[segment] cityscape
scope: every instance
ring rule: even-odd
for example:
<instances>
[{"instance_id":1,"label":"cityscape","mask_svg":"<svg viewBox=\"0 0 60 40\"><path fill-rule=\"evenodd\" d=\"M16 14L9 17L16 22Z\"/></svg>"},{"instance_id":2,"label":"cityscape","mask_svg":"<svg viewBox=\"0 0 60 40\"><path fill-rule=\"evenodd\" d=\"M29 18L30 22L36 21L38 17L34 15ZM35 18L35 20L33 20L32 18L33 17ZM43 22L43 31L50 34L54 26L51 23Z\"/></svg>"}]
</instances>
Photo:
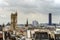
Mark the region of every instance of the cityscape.
<instances>
[{"instance_id":1,"label":"cityscape","mask_svg":"<svg viewBox=\"0 0 60 40\"><path fill-rule=\"evenodd\" d=\"M1 25L0 26L0 40L60 40L60 24L58 24L52 23L52 13L49 13L48 17L49 23L41 24L37 23L39 22L35 20L31 23L33 24L29 24L28 18L26 21L26 24L17 24L17 19L18 13L17 12L15 13L11 13L10 17L11 15L11 22L6 24L5 26L5 24Z\"/></svg>"},{"instance_id":2,"label":"cityscape","mask_svg":"<svg viewBox=\"0 0 60 40\"><path fill-rule=\"evenodd\" d=\"M0 40L60 40L60 0L0 0Z\"/></svg>"}]
</instances>

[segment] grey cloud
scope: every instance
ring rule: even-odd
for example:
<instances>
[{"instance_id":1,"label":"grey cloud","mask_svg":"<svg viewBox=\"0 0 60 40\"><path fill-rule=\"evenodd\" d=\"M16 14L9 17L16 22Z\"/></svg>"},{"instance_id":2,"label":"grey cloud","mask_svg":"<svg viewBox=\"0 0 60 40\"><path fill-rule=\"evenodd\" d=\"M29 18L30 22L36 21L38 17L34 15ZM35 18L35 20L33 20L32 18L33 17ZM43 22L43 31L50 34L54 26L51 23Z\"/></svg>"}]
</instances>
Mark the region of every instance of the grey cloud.
<instances>
[{"instance_id":1,"label":"grey cloud","mask_svg":"<svg viewBox=\"0 0 60 40\"><path fill-rule=\"evenodd\" d=\"M4 19L1 18L1 21L4 20L4 22L6 22L6 20L9 20L7 22L10 21L10 14L11 14L11 12L18 11L18 14L19 14L19 21L21 20L22 22L21 23L23 22L24 23L23 21L24 21L24 19L26 19L28 17L29 19L33 19L33 18L31 18L34 14L32 15L32 13L37 13L38 14L36 17L34 17L34 18L37 18L37 16L42 18L41 19L43 23L44 21L42 17L45 17L45 14L51 13L50 12L54 14L56 14L54 16L56 15L57 16L57 15L60 15L59 13L60 13L60 6L59 5L58 6L56 4L54 4L54 0L6 0L5 2L8 3L8 5L6 5L5 4L2 6L1 4L0 7L2 8L2 11L0 13L8 16ZM31 13L31 15L28 17L28 15ZM58 17L57 18L55 17L54 19L56 18L56 20L58 19ZM41 15L42 14L42 17L38 15ZM21 16L23 19L20 19ZM41 21L38 18L39 22ZM40 14L38 14L39 12ZM47 19L45 20L46 21ZM26 15L26 14L28 14ZM36 14L35 14L36 15ZM47 16L47 15L46 15ZM25 18L24 17L25 17ZM8 19L9 18L9 19ZM22 20L23 20L23 21ZM56 22L57 22L57 21ZM19 22L20 23L20 22Z\"/></svg>"},{"instance_id":2,"label":"grey cloud","mask_svg":"<svg viewBox=\"0 0 60 40\"><path fill-rule=\"evenodd\" d=\"M54 0L12 0L14 1L10 0L6 0L5 3L6 1L9 5L8 8L9 6L8 11L14 11L18 9L22 11L24 13L37 12L45 14L48 14L50 12L54 14L57 14L55 13L59 14L60 12L60 7L59 7L54 4ZM12 9L12 7L13 7L13 8ZM14 7L15 7L15 8L14 9ZM9 8L10 8L10 9L9 10Z\"/></svg>"}]
</instances>

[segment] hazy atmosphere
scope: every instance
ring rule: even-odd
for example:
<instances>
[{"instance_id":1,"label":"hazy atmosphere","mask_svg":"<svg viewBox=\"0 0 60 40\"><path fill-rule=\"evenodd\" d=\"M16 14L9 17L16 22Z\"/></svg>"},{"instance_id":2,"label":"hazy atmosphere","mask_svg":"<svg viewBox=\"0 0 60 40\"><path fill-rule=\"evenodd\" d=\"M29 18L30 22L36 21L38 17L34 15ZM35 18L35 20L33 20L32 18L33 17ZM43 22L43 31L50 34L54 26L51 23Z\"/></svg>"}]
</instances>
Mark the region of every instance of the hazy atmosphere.
<instances>
[{"instance_id":1,"label":"hazy atmosphere","mask_svg":"<svg viewBox=\"0 0 60 40\"><path fill-rule=\"evenodd\" d=\"M40 23L48 23L48 13L52 13L53 17L52 15L53 19L52 18L54 24L55 23L59 23L60 21L60 0L0 0L0 24L6 23L10 22L10 17L11 13L13 13L17 11L18 15L18 24L21 23L19 24L23 23L23 25L26 21L28 17L29 24L30 22L31 24L33 20L36 20Z\"/></svg>"}]
</instances>

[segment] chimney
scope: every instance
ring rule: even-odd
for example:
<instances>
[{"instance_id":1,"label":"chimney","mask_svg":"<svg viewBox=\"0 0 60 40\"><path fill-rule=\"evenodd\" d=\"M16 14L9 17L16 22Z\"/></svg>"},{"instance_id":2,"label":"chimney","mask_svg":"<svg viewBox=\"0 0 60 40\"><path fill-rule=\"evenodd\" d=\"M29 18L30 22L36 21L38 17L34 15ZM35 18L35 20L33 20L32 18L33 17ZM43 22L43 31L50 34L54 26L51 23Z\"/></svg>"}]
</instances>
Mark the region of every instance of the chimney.
<instances>
[{"instance_id":1,"label":"chimney","mask_svg":"<svg viewBox=\"0 0 60 40\"><path fill-rule=\"evenodd\" d=\"M49 25L52 25L52 15L53 14L49 13Z\"/></svg>"}]
</instances>

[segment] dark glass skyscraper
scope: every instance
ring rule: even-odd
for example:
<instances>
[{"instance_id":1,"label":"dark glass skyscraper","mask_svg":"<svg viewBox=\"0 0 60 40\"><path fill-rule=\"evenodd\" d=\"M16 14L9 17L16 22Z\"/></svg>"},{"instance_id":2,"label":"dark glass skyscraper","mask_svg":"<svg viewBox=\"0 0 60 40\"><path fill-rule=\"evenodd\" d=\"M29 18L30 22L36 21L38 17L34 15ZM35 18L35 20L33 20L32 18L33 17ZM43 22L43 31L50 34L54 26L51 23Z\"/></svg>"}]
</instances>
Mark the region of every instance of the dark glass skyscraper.
<instances>
[{"instance_id":1,"label":"dark glass skyscraper","mask_svg":"<svg viewBox=\"0 0 60 40\"><path fill-rule=\"evenodd\" d=\"M52 23L52 15L53 14L49 13L49 25L53 24Z\"/></svg>"}]
</instances>

